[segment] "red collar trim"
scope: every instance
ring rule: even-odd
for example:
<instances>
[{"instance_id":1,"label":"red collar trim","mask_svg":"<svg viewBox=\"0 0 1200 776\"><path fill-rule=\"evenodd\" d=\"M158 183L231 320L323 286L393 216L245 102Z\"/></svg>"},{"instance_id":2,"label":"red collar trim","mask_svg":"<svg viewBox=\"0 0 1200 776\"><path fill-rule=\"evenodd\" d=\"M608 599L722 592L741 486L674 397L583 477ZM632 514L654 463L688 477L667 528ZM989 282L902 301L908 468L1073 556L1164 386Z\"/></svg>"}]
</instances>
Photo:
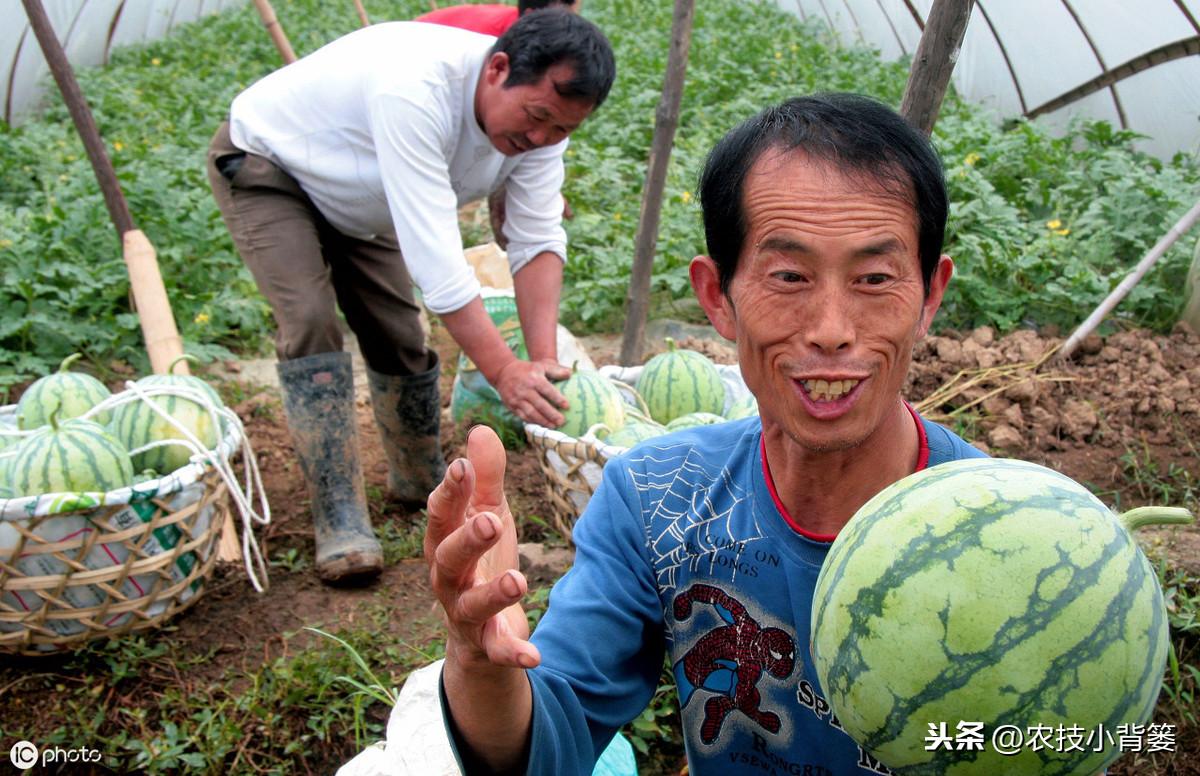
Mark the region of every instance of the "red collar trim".
<instances>
[{"instance_id":1,"label":"red collar trim","mask_svg":"<svg viewBox=\"0 0 1200 776\"><path fill-rule=\"evenodd\" d=\"M806 530L793 518L780 500L767 459L765 444L765 434L760 439L760 453L764 476L769 493L776 508L787 524L791 529L803 537L816 542L832 543L836 538L837 534L822 534ZM903 404L913 419L917 430L919 442L918 460L914 471L920 471L927 467L930 454L927 436L923 424L915 410L906 400Z\"/></svg>"}]
</instances>

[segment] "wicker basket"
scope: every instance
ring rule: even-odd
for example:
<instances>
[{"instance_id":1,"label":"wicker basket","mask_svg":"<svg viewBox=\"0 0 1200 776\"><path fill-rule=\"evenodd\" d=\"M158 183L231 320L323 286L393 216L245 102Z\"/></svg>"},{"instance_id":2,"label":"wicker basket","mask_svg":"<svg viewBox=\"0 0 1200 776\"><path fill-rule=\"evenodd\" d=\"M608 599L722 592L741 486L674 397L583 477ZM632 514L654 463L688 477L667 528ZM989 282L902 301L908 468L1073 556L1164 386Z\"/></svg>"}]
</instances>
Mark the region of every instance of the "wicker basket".
<instances>
[{"instance_id":1,"label":"wicker basket","mask_svg":"<svg viewBox=\"0 0 1200 776\"><path fill-rule=\"evenodd\" d=\"M553 509L551 520L554 527L567 541L571 541L573 525L583 511L600 481L603 467L607 461L625 452L627 448L608 445L590 435L579 438L571 437L556 430L527 423L525 429L527 439L537 455L540 466L547 479L547 493ZM719 365L718 369L726 388L726 409L748 393L737 365ZM604 366L597 371L618 383L630 386L635 384L642 367L626 367ZM625 395L630 404L635 403L629 394Z\"/></svg>"},{"instance_id":2,"label":"wicker basket","mask_svg":"<svg viewBox=\"0 0 1200 776\"><path fill-rule=\"evenodd\" d=\"M226 481L215 467L196 460L170 475L108 493L49 494L21 499L0 499L0 653L40 655L72 649L94 639L154 628L199 600L218 558L217 545L230 513L230 495ZM231 424L214 452L226 461L239 450L242 439L240 424ZM0 407L0 423L11 422L13 407Z\"/></svg>"}]
</instances>

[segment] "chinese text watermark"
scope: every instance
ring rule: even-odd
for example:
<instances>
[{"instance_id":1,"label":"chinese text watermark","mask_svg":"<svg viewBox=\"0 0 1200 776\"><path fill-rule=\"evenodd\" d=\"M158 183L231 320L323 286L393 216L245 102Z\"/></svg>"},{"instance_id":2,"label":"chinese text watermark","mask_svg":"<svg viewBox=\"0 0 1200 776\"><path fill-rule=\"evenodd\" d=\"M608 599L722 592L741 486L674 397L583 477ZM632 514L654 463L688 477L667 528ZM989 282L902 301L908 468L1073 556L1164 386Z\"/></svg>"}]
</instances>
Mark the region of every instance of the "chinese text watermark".
<instances>
[{"instance_id":1,"label":"chinese text watermark","mask_svg":"<svg viewBox=\"0 0 1200 776\"><path fill-rule=\"evenodd\" d=\"M1046 750L1062 753L1074 751L1087 752L1100 752L1115 746L1122 752L1175 752L1175 725L1161 723L1139 724L1121 724L1110 730L1103 723L1091 728L1075 725L997 725L987 733L983 722L959 721L951 732L947 722L928 723L928 732L925 738L925 751L984 751L989 740L993 750L1002 755L1014 755L1025 749L1032 751Z\"/></svg>"}]
</instances>

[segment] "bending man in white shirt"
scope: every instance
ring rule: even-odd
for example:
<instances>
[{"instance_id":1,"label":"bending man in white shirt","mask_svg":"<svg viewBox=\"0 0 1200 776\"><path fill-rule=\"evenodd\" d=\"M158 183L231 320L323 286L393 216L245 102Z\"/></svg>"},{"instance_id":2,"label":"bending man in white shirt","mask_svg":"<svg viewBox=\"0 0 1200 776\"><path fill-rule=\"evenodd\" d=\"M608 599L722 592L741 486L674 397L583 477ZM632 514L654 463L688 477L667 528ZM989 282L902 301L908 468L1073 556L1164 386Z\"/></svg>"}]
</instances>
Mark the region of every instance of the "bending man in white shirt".
<instances>
[{"instance_id":1,"label":"bending man in white shirt","mask_svg":"<svg viewBox=\"0 0 1200 776\"><path fill-rule=\"evenodd\" d=\"M498 39L448 27L407 22L379 24L351 33L259 81L238 95L209 149L207 169L215 198L240 254L272 308L277 325L276 347L288 423L312 498L318 575L328 582L367 577L382 570L382 553L369 522L357 449L350 356L343 349L338 309L356 335L368 368L373 408L389 461L389 496L401 504L420 505L445 471L439 436L438 358L424 343L411 284L513 412L524 420L557 427L566 401L550 381L569 374L557 361L555 334L567 239L561 225L563 162L568 137L606 97L616 71L611 46L595 25L569 12L547 10L525 15ZM529 361L514 356L482 305L479 283L463 256L456 209L503 186L507 189L505 235Z\"/></svg>"}]
</instances>

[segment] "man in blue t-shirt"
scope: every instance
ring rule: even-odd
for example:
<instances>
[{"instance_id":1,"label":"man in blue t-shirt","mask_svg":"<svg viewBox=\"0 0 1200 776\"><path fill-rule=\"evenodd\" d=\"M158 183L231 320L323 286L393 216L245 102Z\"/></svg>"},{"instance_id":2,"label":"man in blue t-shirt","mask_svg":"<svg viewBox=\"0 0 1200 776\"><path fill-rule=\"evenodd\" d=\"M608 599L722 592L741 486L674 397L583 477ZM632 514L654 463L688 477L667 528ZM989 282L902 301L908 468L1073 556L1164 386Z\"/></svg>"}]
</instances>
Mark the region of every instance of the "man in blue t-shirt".
<instances>
[{"instance_id":1,"label":"man in blue t-shirt","mask_svg":"<svg viewBox=\"0 0 1200 776\"><path fill-rule=\"evenodd\" d=\"M808 646L813 585L832 540L860 506L886 486L921 468L981 454L945 428L922 418L900 396L914 344L926 334L953 272L953 262L941 252L948 206L941 166L928 140L887 107L856 95L828 94L787 101L734 128L710 153L700 184L708 254L692 260L692 287L718 333L736 343L743 378L759 402L760 417L694 429L650 440L610 463L575 531L576 565L554 588L548 609L531 640L519 602L528 587L517 569L516 532L503 493L504 451L492 431L480 426L469 435L467 458L455 461L430 499L425 549L435 592L447 614L448 634L442 683L447 724L467 772L587 773L616 730L640 713L652 696L666 655L678 686L690 773L866 774L888 772L843 733L817 682Z\"/></svg>"}]
</instances>

